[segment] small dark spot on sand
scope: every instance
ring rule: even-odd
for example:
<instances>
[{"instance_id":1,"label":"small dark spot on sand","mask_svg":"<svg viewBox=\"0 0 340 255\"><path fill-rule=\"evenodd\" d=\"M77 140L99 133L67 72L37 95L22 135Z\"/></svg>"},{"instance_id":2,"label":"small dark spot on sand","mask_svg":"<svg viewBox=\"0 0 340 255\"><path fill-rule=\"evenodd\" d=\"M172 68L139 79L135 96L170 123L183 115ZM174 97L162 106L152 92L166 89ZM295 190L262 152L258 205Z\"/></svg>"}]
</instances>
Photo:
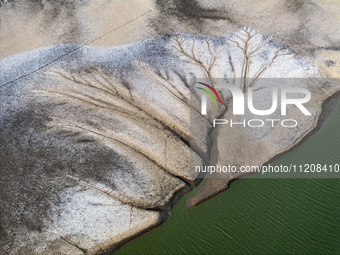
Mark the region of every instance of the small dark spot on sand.
<instances>
[{"instance_id":1,"label":"small dark spot on sand","mask_svg":"<svg viewBox=\"0 0 340 255\"><path fill-rule=\"evenodd\" d=\"M202 24L206 19L213 20L224 20L234 24L236 23L227 11L228 10L224 10L209 8L210 9L204 8L199 4L197 0L174 0L170 1L156 0L156 7L159 11L160 15L151 21L152 26L158 31L162 31L164 34L164 31L173 33L175 28L169 27L169 23L171 19L176 18L180 22L195 28L197 31L195 32L202 32Z\"/></svg>"},{"instance_id":2,"label":"small dark spot on sand","mask_svg":"<svg viewBox=\"0 0 340 255\"><path fill-rule=\"evenodd\" d=\"M332 60L326 60L325 62L328 68L329 67L334 66L336 63L336 61Z\"/></svg>"},{"instance_id":3,"label":"small dark spot on sand","mask_svg":"<svg viewBox=\"0 0 340 255\"><path fill-rule=\"evenodd\" d=\"M286 7L288 11L295 12L296 12L303 9L307 6L307 4L306 0L286 0L285 3L285 7Z\"/></svg>"}]
</instances>

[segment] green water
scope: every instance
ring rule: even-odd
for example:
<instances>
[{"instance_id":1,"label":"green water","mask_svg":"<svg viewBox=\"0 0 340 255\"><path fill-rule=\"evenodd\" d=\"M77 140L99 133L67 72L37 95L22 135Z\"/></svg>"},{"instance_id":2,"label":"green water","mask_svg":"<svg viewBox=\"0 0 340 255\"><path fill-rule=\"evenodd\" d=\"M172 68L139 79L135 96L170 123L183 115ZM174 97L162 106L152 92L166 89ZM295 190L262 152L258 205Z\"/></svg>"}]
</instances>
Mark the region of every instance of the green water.
<instances>
[{"instance_id":1,"label":"green water","mask_svg":"<svg viewBox=\"0 0 340 255\"><path fill-rule=\"evenodd\" d=\"M231 185L231 189L208 201L196 207L189 209L185 207L185 202L197 189L186 195L174 206L172 216L168 222L156 229L141 236L119 249L115 254L340 254L340 179L251 179L240 179ZM340 103L334 113L318 132L296 149L277 160L274 164L297 163L340 163Z\"/></svg>"}]
</instances>

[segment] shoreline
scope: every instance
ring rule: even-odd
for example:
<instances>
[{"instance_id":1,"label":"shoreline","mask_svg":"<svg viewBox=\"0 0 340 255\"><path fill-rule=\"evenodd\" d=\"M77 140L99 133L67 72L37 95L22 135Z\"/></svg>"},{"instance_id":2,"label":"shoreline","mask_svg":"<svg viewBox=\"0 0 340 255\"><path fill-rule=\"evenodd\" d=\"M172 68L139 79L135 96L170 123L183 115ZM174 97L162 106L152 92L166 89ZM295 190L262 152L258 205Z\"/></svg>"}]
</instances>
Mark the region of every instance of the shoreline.
<instances>
[{"instance_id":1,"label":"shoreline","mask_svg":"<svg viewBox=\"0 0 340 255\"><path fill-rule=\"evenodd\" d=\"M152 211L158 212L160 213L159 217L159 221L152 226L149 227L145 229L138 231L134 234L130 236L115 244L110 245L111 249L111 252L105 254L111 255L112 254L117 250L124 246L124 245L145 234L159 227L165 223L170 219L172 210L174 205L186 194L190 193L193 189L195 187L189 186L187 183L184 187L176 191L169 201L162 209L157 209L159 210L152 209ZM195 184L197 183L195 179Z\"/></svg>"}]
</instances>

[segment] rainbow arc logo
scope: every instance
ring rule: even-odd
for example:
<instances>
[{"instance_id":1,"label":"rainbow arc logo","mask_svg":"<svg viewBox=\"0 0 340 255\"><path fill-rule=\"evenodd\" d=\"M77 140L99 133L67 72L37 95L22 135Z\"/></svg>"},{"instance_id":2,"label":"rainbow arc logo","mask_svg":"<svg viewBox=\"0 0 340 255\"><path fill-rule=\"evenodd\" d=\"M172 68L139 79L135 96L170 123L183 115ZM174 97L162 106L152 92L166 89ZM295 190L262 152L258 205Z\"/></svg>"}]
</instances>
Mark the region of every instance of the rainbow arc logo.
<instances>
[{"instance_id":1,"label":"rainbow arc logo","mask_svg":"<svg viewBox=\"0 0 340 255\"><path fill-rule=\"evenodd\" d=\"M204 86L206 88L198 87L196 88L199 89L205 92L211 97L217 107L217 102L214 96L215 95L218 99L221 106L223 105L222 102L221 98L217 91L211 86L207 84L200 82L196 82ZM207 106L206 97L204 96L202 96L202 100L201 104L202 108L202 114L205 115L207 114L206 111ZM211 93L212 91L214 94L214 95Z\"/></svg>"}]
</instances>

